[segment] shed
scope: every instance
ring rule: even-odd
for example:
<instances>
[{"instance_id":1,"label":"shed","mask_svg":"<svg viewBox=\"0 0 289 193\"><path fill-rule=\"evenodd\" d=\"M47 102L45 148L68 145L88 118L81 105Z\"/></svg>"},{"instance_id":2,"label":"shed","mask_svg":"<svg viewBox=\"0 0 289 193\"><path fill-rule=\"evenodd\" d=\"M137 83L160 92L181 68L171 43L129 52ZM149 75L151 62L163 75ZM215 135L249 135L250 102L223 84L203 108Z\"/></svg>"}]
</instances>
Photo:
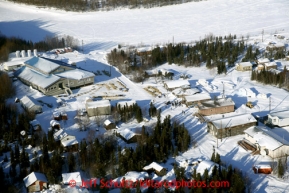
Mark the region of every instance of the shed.
<instances>
[{"instance_id":1,"label":"shed","mask_svg":"<svg viewBox=\"0 0 289 193\"><path fill-rule=\"evenodd\" d=\"M58 112L53 112L53 119L59 121L61 120L61 114Z\"/></svg>"},{"instance_id":2,"label":"shed","mask_svg":"<svg viewBox=\"0 0 289 193\"><path fill-rule=\"evenodd\" d=\"M123 139L126 143L134 143L138 141L138 140L141 136L141 134L139 134L135 133L128 129L125 129L117 131L117 136L118 136Z\"/></svg>"},{"instance_id":3,"label":"shed","mask_svg":"<svg viewBox=\"0 0 289 193\"><path fill-rule=\"evenodd\" d=\"M80 172L73 172L71 173L62 173L62 183L66 185L70 185L72 183L76 186L81 186L82 184L82 180Z\"/></svg>"},{"instance_id":4,"label":"shed","mask_svg":"<svg viewBox=\"0 0 289 193\"><path fill-rule=\"evenodd\" d=\"M187 89L191 88L191 86L188 80L174 80L170 81L166 81L164 84L164 86L167 90L171 91L177 88L182 88Z\"/></svg>"},{"instance_id":5,"label":"shed","mask_svg":"<svg viewBox=\"0 0 289 193\"><path fill-rule=\"evenodd\" d=\"M253 168L252 168L255 174L258 173L271 174L272 172L272 167L269 165L254 165Z\"/></svg>"},{"instance_id":6,"label":"shed","mask_svg":"<svg viewBox=\"0 0 289 193\"><path fill-rule=\"evenodd\" d=\"M111 113L111 105L109 100L102 100L98 101L86 102L85 107L86 105L86 109L88 116L93 116L106 115L110 115Z\"/></svg>"},{"instance_id":7,"label":"shed","mask_svg":"<svg viewBox=\"0 0 289 193\"><path fill-rule=\"evenodd\" d=\"M23 179L25 185L29 193L30 192L36 192L44 190L42 189L47 189L47 185L48 181L46 177L43 173L33 172L31 173Z\"/></svg>"},{"instance_id":8,"label":"shed","mask_svg":"<svg viewBox=\"0 0 289 193\"><path fill-rule=\"evenodd\" d=\"M154 171L158 176L162 176L166 175L167 171L166 168L162 167L162 166L155 162L152 162L152 163L144 167L143 170L150 172L148 171Z\"/></svg>"},{"instance_id":9,"label":"shed","mask_svg":"<svg viewBox=\"0 0 289 193\"><path fill-rule=\"evenodd\" d=\"M31 126L31 127L33 130L34 131L40 131L41 130L41 126L38 120L35 119L29 122Z\"/></svg>"},{"instance_id":10,"label":"shed","mask_svg":"<svg viewBox=\"0 0 289 193\"><path fill-rule=\"evenodd\" d=\"M104 126L106 130L115 129L116 127L115 123L114 123L107 119L107 120L104 121Z\"/></svg>"},{"instance_id":11,"label":"shed","mask_svg":"<svg viewBox=\"0 0 289 193\"><path fill-rule=\"evenodd\" d=\"M241 71L251 71L252 69L252 64L249 62L243 62L239 63L236 67L236 70Z\"/></svg>"},{"instance_id":12,"label":"shed","mask_svg":"<svg viewBox=\"0 0 289 193\"><path fill-rule=\"evenodd\" d=\"M268 114L268 123L272 124L273 125L280 126L278 127L288 126L289 124L289 111L287 110L284 111L272 112Z\"/></svg>"},{"instance_id":13,"label":"shed","mask_svg":"<svg viewBox=\"0 0 289 193\"><path fill-rule=\"evenodd\" d=\"M25 109L31 112L36 113L42 113L42 107L34 98L26 96L25 96L21 98L20 101L20 102L24 109Z\"/></svg>"},{"instance_id":14,"label":"shed","mask_svg":"<svg viewBox=\"0 0 289 193\"><path fill-rule=\"evenodd\" d=\"M62 146L63 146L66 151L78 151L79 145L77 144L79 144L76 138L75 137L75 136L68 135L70 136L65 136L65 137L60 140L62 141L60 141Z\"/></svg>"},{"instance_id":15,"label":"shed","mask_svg":"<svg viewBox=\"0 0 289 193\"><path fill-rule=\"evenodd\" d=\"M60 129L60 125L59 122L58 122L55 120L51 120L50 123L51 128L54 129Z\"/></svg>"}]
</instances>

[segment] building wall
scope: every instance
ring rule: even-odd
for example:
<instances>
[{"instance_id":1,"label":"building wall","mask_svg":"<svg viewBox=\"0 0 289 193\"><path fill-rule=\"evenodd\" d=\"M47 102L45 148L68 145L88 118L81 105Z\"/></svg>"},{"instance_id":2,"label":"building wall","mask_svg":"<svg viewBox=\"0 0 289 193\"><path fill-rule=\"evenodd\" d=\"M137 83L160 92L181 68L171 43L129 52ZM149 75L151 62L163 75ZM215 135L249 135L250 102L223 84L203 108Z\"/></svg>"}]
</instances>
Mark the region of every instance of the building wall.
<instances>
[{"instance_id":1,"label":"building wall","mask_svg":"<svg viewBox=\"0 0 289 193\"><path fill-rule=\"evenodd\" d=\"M28 192L35 192L43 190L44 187L47 188L47 183L45 182L39 181L37 181L32 184L27 188L28 190Z\"/></svg>"},{"instance_id":2,"label":"building wall","mask_svg":"<svg viewBox=\"0 0 289 193\"><path fill-rule=\"evenodd\" d=\"M268 122L272 124L273 125L280 126L278 127L288 126L289 124L289 117L284 119L280 119L277 117L272 117L269 113L268 115Z\"/></svg>"},{"instance_id":3,"label":"building wall","mask_svg":"<svg viewBox=\"0 0 289 193\"><path fill-rule=\"evenodd\" d=\"M111 113L111 106L104 106L106 107L102 107L88 108L86 107L87 112L88 116L92 116L105 115L110 115Z\"/></svg>"},{"instance_id":4,"label":"building wall","mask_svg":"<svg viewBox=\"0 0 289 193\"><path fill-rule=\"evenodd\" d=\"M265 70L273 69L277 69L277 66L275 65L273 66L265 66Z\"/></svg>"},{"instance_id":5,"label":"building wall","mask_svg":"<svg viewBox=\"0 0 289 193\"><path fill-rule=\"evenodd\" d=\"M186 101L186 105L189 106L200 103L200 102L204 102L212 99L203 99L205 100L191 101ZM185 96L184 99L185 101Z\"/></svg>"},{"instance_id":6,"label":"building wall","mask_svg":"<svg viewBox=\"0 0 289 193\"><path fill-rule=\"evenodd\" d=\"M229 106L213 107L214 108L199 109L198 113L202 115L206 115L205 116L217 114L222 114L230 112L234 112L234 105L229 105Z\"/></svg>"},{"instance_id":7,"label":"building wall","mask_svg":"<svg viewBox=\"0 0 289 193\"><path fill-rule=\"evenodd\" d=\"M237 65L237 70L240 71L251 71L252 69L252 67L248 66L243 66L239 65L238 67Z\"/></svg>"},{"instance_id":8,"label":"building wall","mask_svg":"<svg viewBox=\"0 0 289 193\"><path fill-rule=\"evenodd\" d=\"M228 128L218 129L215 127L213 123L209 122L207 124L208 132L209 132L213 135L219 139L221 139L227 137L243 134L244 134L244 130L248 129L249 127L257 125L256 124L256 122L252 123L249 123L236 126Z\"/></svg>"}]
</instances>

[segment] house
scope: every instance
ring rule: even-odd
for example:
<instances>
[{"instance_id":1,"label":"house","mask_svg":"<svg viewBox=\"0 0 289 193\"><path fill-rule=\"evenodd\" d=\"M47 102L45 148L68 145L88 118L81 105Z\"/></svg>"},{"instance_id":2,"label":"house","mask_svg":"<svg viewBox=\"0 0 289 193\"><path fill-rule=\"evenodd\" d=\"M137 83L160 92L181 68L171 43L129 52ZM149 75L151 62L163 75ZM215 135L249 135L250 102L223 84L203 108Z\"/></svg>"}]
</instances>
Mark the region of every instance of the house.
<instances>
[{"instance_id":1,"label":"house","mask_svg":"<svg viewBox=\"0 0 289 193\"><path fill-rule=\"evenodd\" d=\"M73 172L71 173L62 173L62 183L65 185L69 185L73 184L75 186L81 186L82 184L82 180L80 172Z\"/></svg>"},{"instance_id":2,"label":"house","mask_svg":"<svg viewBox=\"0 0 289 193\"><path fill-rule=\"evenodd\" d=\"M15 72L15 76L24 83L41 92L47 95L72 94L72 91L69 89L77 88L94 83L94 77L95 77L94 73L89 72L64 63L62 62L41 57L32 57L32 58L24 62L24 66L23 66Z\"/></svg>"},{"instance_id":3,"label":"house","mask_svg":"<svg viewBox=\"0 0 289 193\"><path fill-rule=\"evenodd\" d=\"M265 63L264 66L265 70L273 69L277 69L277 64L274 62L268 62L270 63Z\"/></svg>"},{"instance_id":4,"label":"house","mask_svg":"<svg viewBox=\"0 0 289 193\"><path fill-rule=\"evenodd\" d=\"M40 131L41 130L41 126L38 120L35 119L29 122L31 127L33 130L34 131Z\"/></svg>"},{"instance_id":5,"label":"house","mask_svg":"<svg viewBox=\"0 0 289 193\"><path fill-rule=\"evenodd\" d=\"M258 150L259 150L262 155L267 155L273 158L278 158L287 154L288 156L289 152L289 133L286 129L282 128L276 128L272 129L267 127L256 126L254 127L250 127L244 131L245 135L245 139L249 141L251 143L256 145L257 149Z\"/></svg>"},{"instance_id":6,"label":"house","mask_svg":"<svg viewBox=\"0 0 289 193\"><path fill-rule=\"evenodd\" d=\"M21 104L23 108L29 111L37 114L38 113L42 113L42 107L34 98L26 96L25 96L21 98L20 101Z\"/></svg>"},{"instance_id":7,"label":"house","mask_svg":"<svg viewBox=\"0 0 289 193\"><path fill-rule=\"evenodd\" d=\"M55 120L51 120L50 123L50 127L53 129L60 129L60 125L59 122L58 122Z\"/></svg>"},{"instance_id":8,"label":"house","mask_svg":"<svg viewBox=\"0 0 289 193\"><path fill-rule=\"evenodd\" d=\"M53 112L53 119L59 121L61 120L61 114L58 112Z\"/></svg>"},{"instance_id":9,"label":"house","mask_svg":"<svg viewBox=\"0 0 289 193\"><path fill-rule=\"evenodd\" d=\"M180 88L187 89L191 88L191 86L188 80L174 80L170 81L166 81L164 84L164 86L167 90L171 91L177 88Z\"/></svg>"},{"instance_id":10,"label":"house","mask_svg":"<svg viewBox=\"0 0 289 193\"><path fill-rule=\"evenodd\" d=\"M93 116L106 115L110 115L111 113L111 105L109 100L99 100L101 101L96 101L86 102L85 105L88 116Z\"/></svg>"},{"instance_id":11,"label":"house","mask_svg":"<svg viewBox=\"0 0 289 193\"><path fill-rule=\"evenodd\" d=\"M201 94L197 94L186 96L184 96L184 99L187 106L190 106L198 103L199 102L203 102L211 99L210 95L206 93L199 93Z\"/></svg>"},{"instance_id":12,"label":"house","mask_svg":"<svg viewBox=\"0 0 289 193\"><path fill-rule=\"evenodd\" d=\"M265 65L263 64L268 63L271 61L267 58L261 58L257 60L257 64L260 65Z\"/></svg>"},{"instance_id":13,"label":"house","mask_svg":"<svg viewBox=\"0 0 289 193\"><path fill-rule=\"evenodd\" d=\"M257 120L250 114L234 114L236 113L228 115L223 114L220 118L219 115L215 117L213 116L206 117L207 126L208 132L219 139L221 139L225 137L235 136L236 135L243 134L246 129L257 124Z\"/></svg>"},{"instance_id":14,"label":"house","mask_svg":"<svg viewBox=\"0 0 289 193\"><path fill-rule=\"evenodd\" d=\"M62 111L61 110L60 115L62 120L68 120L68 117L66 112Z\"/></svg>"},{"instance_id":15,"label":"house","mask_svg":"<svg viewBox=\"0 0 289 193\"><path fill-rule=\"evenodd\" d=\"M284 50L285 46L284 43L277 43L272 41L270 42L269 42L266 48L266 50L271 51L277 50L276 51L280 50Z\"/></svg>"},{"instance_id":16,"label":"house","mask_svg":"<svg viewBox=\"0 0 289 193\"><path fill-rule=\"evenodd\" d=\"M166 168L162 167L162 166L155 162L152 162L152 163L144 167L143 170L150 172L151 171L155 172L158 176L162 176L166 175L167 171Z\"/></svg>"},{"instance_id":17,"label":"house","mask_svg":"<svg viewBox=\"0 0 289 193\"><path fill-rule=\"evenodd\" d=\"M238 64L237 63L236 70L239 71L251 71L252 69L252 64L249 62L242 62Z\"/></svg>"},{"instance_id":18,"label":"house","mask_svg":"<svg viewBox=\"0 0 289 193\"><path fill-rule=\"evenodd\" d=\"M115 123L114 123L107 119L107 120L104 121L104 127L106 130L115 129L116 127Z\"/></svg>"},{"instance_id":19,"label":"house","mask_svg":"<svg viewBox=\"0 0 289 193\"><path fill-rule=\"evenodd\" d=\"M253 168L252 168L255 174L257 173L270 174L272 173L272 167L269 165L265 165L261 164L259 165L254 165Z\"/></svg>"},{"instance_id":20,"label":"house","mask_svg":"<svg viewBox=\"0 0 289 193\"><path fill-rule=\"evenodd\" d=\"M235 105L234 101L230 98L223 98L219 99L211 100L200 102L197 104L198 112L199 114L207 116L210 115L218 114L222 114L232 112L234 112Z\"/></svg>"},{"instance_id":21,"label":"house","mask_svg":"<svg viewBox=\"0 0 289 193\"><path fill-rule=\"evenodd\" d=\"M278 127L288 126L289 124L289 111L287 110L284 111L272 112L271 111L268 115L268 119L267 123L272 124L270 125L280 126Z\"/></svg>"},{"instance_id":22,"label":"house","mask_svg":"<svg viewBox=\"0 0 289 193\"><path fill-rule=\"evenodd\" d=\"M256 96L255 92L254 92L249 88L240 88L238 91L238 95L246 97L255 98L256 98Z\"/></svg>"},{"instance_id":23,"label":"house","mask_svg":"<svg viewBox=\"0 0 289 193\"><path fill-rule=\"evenodd\" d=\"M60 142L63 147L65 151L78 151L79 147L79 145L78 141L75 137L75 136L68 135L68 136L63 137L60 141Z\"/></svg>"},{"instance_id":24,"label":"house","mask_svg":"<svg viewBox=\"0 0 289 193\"><path fill-rule=\"evenodd\" d=\"M42 189L47 189L48 187L47 185L48 181L46 177L43 173L33 172L31 173L23 179L25 185L29 193L30 192L38 192L44 190Z\"/></svg>"},{"instance_id":25,"label":"house","mask_svg":"<svg viewBox=\"0 0 289 193\"><path fill-rule=\"evenodd\" d=\"M140 140L141 134L139 134L135 133L128 129L124 129L122 130L118 130L116 134L117 136L121 138L127 143L134 143L138 141L139 138Z\"/></svg>"}]
</instances>

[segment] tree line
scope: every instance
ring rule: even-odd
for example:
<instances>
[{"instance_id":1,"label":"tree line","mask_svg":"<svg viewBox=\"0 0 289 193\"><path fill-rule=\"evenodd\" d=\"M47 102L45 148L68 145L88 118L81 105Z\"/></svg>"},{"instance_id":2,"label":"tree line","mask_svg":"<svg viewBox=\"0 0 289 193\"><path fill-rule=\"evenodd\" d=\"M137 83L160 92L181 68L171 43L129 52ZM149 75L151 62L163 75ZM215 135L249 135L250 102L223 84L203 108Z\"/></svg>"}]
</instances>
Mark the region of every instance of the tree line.
<instances>
[{"instance_id":1,"label":"tree line","mask_svg":"<svg viewBox=\"0 0 289 193\"><path fill-rule=\"evenodd\" d=\"M64 10L69 11L81 12L88 11L106 11L113 10L119 8L123 8L123 7L132 9L137 8L148 8L165 6L169 5L180 4L190 2L198 2L203 0L92 0L88 1L78 0L70 0L69 3L67 1L63 0L52 0L48 1L36 0L8 0L16 3L20 3L37 6L41 8L55 8Z\"/></svg>"},{"instance_id":2,"label":"tree line","mask_svg":"<svg viewBox=\"0 0 289 193\"><path fill-rule=\"evenodd\" d=\"M40 51L47 51L55 48L59 48L70 47L74 49L77 49L79 44L78 40L71 36L64 36L60 37L56 36L47 36L41 41L37 42L33 42L30 40L25 40L21 38L17 37L7 37L3 35L0 35L0 62L4 62L7 61L9 57L9 53L14 52L18 50L31 50L36 49Z\"/></svg>"}]
</instances>

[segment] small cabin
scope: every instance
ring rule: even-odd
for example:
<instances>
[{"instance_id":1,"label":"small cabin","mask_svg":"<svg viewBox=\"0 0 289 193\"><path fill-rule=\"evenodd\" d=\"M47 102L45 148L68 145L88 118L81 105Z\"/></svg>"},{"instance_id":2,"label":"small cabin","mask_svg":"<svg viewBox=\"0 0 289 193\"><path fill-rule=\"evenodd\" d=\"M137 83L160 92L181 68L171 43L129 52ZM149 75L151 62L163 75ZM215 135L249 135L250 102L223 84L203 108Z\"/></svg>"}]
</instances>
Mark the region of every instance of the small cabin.
<instances>
[{"instance_id":1,"label":"small cabin","mask_svg":"<svg viewBox=\"0 0 289 193\"><path fill-rule=\"evenodd\" d=\"M104 126L106 130L109 130L117 128L116 127L115 123L111 122L110 120L106 120L105 122L104 120Z\"/></svg>"},{"instance_id":2,"label":"small cabin","mask_svg":"<svg viewBox=\"0 0 289 193\"><path fill-rule=\"evenodd\" d=\"M271 174L272 172L272 167L269 165L255 165L254 167L253 165L253 170L255 174L260 173L267 174Z\"/></svg>"}]
</instances>

